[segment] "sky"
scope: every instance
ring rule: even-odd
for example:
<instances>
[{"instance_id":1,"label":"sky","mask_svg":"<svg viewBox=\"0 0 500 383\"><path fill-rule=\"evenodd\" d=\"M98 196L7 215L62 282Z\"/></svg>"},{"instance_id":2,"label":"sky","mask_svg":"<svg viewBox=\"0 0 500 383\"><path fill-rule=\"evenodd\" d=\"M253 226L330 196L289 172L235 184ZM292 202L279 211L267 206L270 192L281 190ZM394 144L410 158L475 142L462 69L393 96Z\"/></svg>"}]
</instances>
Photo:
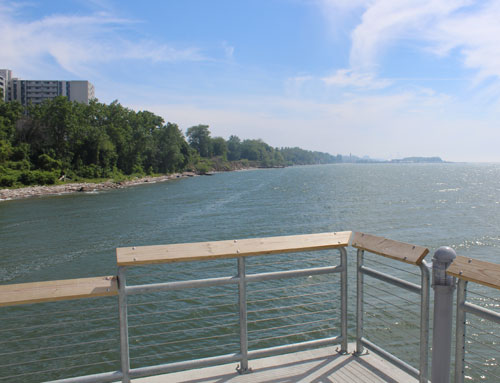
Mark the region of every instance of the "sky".
<instances>
[{"instance_id":1,"label":"sky","mask_svg":"<svg viewBox=\"0 0 500 383\"><path fill-rule=\"evenodd\" d=\"M16 1L0 0L0 68L12 69L15 77L26 79L88 80L94 84L99 101L109 103L115 100L134 110L149 110L178 125L184 131L192 125L208 124L213 136L261 139L274 147L297 146L305 149L386 159L414 156L439 156L448 161L500 162L500 1L438 0L145 0L74 0Z\"/></svg>"}]
</instances>

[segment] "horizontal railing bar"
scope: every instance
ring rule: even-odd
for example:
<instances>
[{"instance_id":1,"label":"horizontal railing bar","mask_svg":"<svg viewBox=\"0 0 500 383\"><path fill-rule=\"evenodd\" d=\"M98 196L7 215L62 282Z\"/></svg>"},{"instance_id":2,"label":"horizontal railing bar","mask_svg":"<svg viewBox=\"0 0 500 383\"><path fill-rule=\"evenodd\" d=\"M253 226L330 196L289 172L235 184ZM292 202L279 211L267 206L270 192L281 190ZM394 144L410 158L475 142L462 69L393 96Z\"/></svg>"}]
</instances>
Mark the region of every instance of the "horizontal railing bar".
<instances>
[{"instance_id":1,"label":"horizontal railing bar","mask_svg":"<svg viewBox=\"0 0 500 383\"><path fill-rule=\"evenodd\" d=\"M404 280L396 277L394 277L365 266L361 266L360 269L363 274L368 275L372 277L380 280L397 286L405 289L412 292L419 294L421 293L421 287L418 285Z\"/></svg>"},{"instance_id":2,"label":"horizontal railing bar","mask_svg":"<svg viewBox=\"0 0 500 383\"><path fill-rule=\"evenodd\" d=\"M364 346L393 364L400 368L414 377L418 379L420 374L418 370L412 366L403 361L387 351L371 342L367 338L361 338L361 342Z\"/></svg>"},{"instance_id":3,"label":"horizontal railing bar","mask_svg":"<svg viewBox=\"0 0 500 383\"><path fill-rule=\"evenodd\" d=\"M125 293L128 295L152 293L152 292L169 291L193 288L210 287L226 285L239 283L239 277L234 276L230 277L223 277L203 279L183 281L159 283L143 285L125 286Z\"/></svg>"},{"instance_id":4,"label":"horizontal railing bar","mask_svg":"<svg viewBox=\"0 0 500 383\"><path fill-rule=\"evenodd\" d=\"M107 383L116 382L122 379L123 375L121 371L110 372L90 375L85 375L87 376L69 378L51 381L47 383Z\"/></svg>"},{"instance_id":5,"label":"horizontal railing bar","mask_svg":"<svg viewBox=\"0 0 500 383\"><path fill-rule=\"evenodd\" d=\"M126 286L125 291L127 295L146 293L194 288L219 286L239 283L239 277L234 276L230 277L224 277L204 279L184 281L160 283L144 285ZM273 272L266 273L250 274L245 277L246 282L253 282L287 278L335 273L339 273L344 269L340 266L334 266L332 267L326 267L302 269L297 270Z\"/></svg>"},{"instance_id":6,"label":"horizontal railing bar","mask_svg":"<svg viewBox=\"0 0 500 383\"><path fill-rule=\"evenodd\" d=\"M116 248L117 260L117 266L123 266L192 261L197 261L263 255L319 250L336 249L348 246L351 232L335 232L300 235L271 237L219 241L163 245L120 248Z\"/></svg>"},{"instance_id":7,"label":"horizontal railing bar","mask_svg":"<svg viewBox=\"0 0 500 383\"><path fill-rule=\"evenodd\" d=\"M240 352L235 354L231 354L219 356L186 361L171 363L145 367L130 369L129 374L130 378L137 378L150 376L191 369L234 362L241 360L241 356Z\"/></svg>"},{"instance_id":8,"label":"horizontal railing bar","mask_svg":"<svg viewBox=\"0 0 500 383\"><path fill-rule=\"evenodd\" d=\"M500 289L500 280L498 276L500 272L500 264L493 263L462 256L457 256L453 261L446 271L447 274L460 279L486 286L498 289Z\"/></svg>"},{"instance_id":9,"label":"horizontal railing bar","mask_svg":"<svg viewBox=\"0 0 500 383\"><path fill-rule=\"evenodd\" d=\"M333 337L320 339L298 343L255 350L248 350L248 358L253 359L286 353L296 352L307 349L313 348L317 348L329 345L340 344L342 341L342 337L340 336Z\"/></svg>"},{"instance_id":10,"label":"horizontal railing bar","mask_svg":"<svg viewBox=\"0 0 500 383\"><path fill-rule=\"evenodd\" d=\"M103 276L101 277L96 277L62 280L1 285L0 288L0 306L10 306L15 305L37 303L86 298L117 295L118 291L117 286L117 280L116 276Z\"/></svg>"},{"instance_id":11,"label":"horizontal railing bar","mask_svg":"<svg viewBox=\"0 0 500 383\"><path fill-rule=\"evenodd\" d=\"M500 313L472 304L468 302L465 302L462 306L463 310L467 312L475 315L487 320L500 324Z\"/></svg>"},{"instance_id":12,"label":"horizontal railing bar","mask_svg":"<svg viewBox=\"0 0 500 383\"><path fill-rule=\"evenodd\" d=\"M344 270L342 266L334 266L332 267L327 267L313 268L294 270L289 271L271 272L267 273L251 274L247 275L245 279L248 282L257 282L277 279L288 278L326 274L333 273L339 273Z\"/></svg>"}]
</instances>

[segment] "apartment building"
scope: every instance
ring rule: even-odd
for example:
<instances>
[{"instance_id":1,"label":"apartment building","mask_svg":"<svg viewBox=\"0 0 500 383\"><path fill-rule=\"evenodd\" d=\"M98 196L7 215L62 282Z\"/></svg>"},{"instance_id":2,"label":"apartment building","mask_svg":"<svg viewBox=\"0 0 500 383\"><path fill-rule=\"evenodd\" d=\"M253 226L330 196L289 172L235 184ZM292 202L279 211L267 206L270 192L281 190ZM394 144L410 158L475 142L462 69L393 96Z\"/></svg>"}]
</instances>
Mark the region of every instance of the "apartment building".
<instances>
[{"instance_id":1,"label":"apartment building","mask_svg":"<svg viewBox=\"0 0 500 383\"><path fill-rule=\"evenodd\" d=\"M88 81L75 81L53 80L23 80L18 78L12 77L12 71L5 69L1 69L0 76L5 79L0 81L4 83L4 101L18 101L25 106L30 103L35 104L39 104L46 100L54 98L58 96L66 96L70 101L74 101L88 104L91 99L95 98L95 87Z\"/></svg>"}]
</instances>

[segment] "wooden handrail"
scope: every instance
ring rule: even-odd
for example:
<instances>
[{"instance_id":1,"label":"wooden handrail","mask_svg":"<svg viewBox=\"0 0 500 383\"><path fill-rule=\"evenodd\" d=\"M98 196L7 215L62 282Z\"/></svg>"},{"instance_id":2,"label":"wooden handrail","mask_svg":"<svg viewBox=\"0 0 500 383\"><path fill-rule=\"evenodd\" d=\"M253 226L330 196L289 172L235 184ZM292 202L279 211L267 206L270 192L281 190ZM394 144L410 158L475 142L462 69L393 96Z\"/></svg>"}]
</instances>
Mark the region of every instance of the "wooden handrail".
<instances>
[{"instance_id":1,"label":"wooden handrail","mask_svg":"<svg viewBox=\"0 0 500 383\"><path fill-rule=\"evenodd\" d=\"M483 261L461 256L457 256L447 270L447 274L464 280L495 288L500 290L500 264Z\"/></svg>"},{"instance_id":2,"label":"wooden handrail","mask_svg":"<svg viewBox=\"0 0 500 383\"><path fill-rule=\"evenodd\" d=\"M415 265L420 265L425 257L429 253L429 249L424 247L396 241L364 233L357 232L353 234L352 242L352 246L356 248L396 260Z\"/></svg>"},{"instance_id":3,"label":"wooden handrail","mask_svg":"<svg viewBox=\"0 0 500 383\"><path fill-rule=\"evenodd\" d=\"M334 249L348 246L351 233L351 231L314 234L245 239L220 241L149 246L117 248L117 266L140 265L201 260L208 260L246 256L284 253L306 251Z\"/></svg>"},{"instance_id":4,"label":"wooden handrail","mask_svg":"<svg viewBox=\"0 0 500 383\"><path fill-rule=\"evenodd\" d=\"M23 304L49 302L54 301L96 297L117 295L118 290L117 283L117 278L114 276L97 277L63 280L3 285L0 286L0 306L7 306Z\"/></svg>"}]
</instances>

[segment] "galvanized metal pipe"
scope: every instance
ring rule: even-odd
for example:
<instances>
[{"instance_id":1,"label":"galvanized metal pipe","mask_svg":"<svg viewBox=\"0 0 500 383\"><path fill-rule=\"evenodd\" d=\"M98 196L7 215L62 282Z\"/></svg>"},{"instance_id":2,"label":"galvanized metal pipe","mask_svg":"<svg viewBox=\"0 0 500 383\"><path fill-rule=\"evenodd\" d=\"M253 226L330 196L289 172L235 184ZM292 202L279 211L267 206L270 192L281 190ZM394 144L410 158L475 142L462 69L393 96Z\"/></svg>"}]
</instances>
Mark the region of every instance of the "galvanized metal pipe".
<instances>
[{"instance_id":1,"label":"galvanized metal pipe","mask_svg":"<svg viewBox=\"0 0 500 383\"><path fill-rule=\"evenodd\" d=\"M451 353L451 340L453 296L455 285L453 277L447 275L446 271L456 257L455 251L449 247L441 247L434 253L432 268L434 296L434 316L433 321L434 325L433 336L433 354L431 378L433 382L443 382L448 383L450 379Z\"/></svg>"},{"instance_id":2,"label":"galvanized metal pipe","mask_svg":"<svg viewBox=\"0 0 500 383\"><path fill-rule=\"evenodd\" d=\"M455 383L463 383L465 370L464 366L465 350L465 336L466 314L464 307L466 296L467 281L459 278L457 288L457 299L456 332L455 368L455 374L454 379Z\"/></svg>"},{"instance_id":3,"label":"galvanized metal pipe","mask_svg":"<svg viewBox=\"0 0 500 383\"><path fill-rule=\"evenodd\" d=\"M341 337L342 339L340 353L348 353L348 322L347 324L348 316L348 296L347 261L347 253L345 248L340 248L341 268L342 268L341 277Z\"/></svg>"},{"instance_id":4,"label":"galvanized metal pipe","mask_svg":"<svg viewBox=\"0 0 500 383\"><path fill-rule=\"evenodd\" d=\"M245 257L239 257L238 260L239 296L239 316L240 338L240 350L241 358L240 365L238 371L241 375L248 372L248 347L247 312L247 304L246 281L245 276L246 272L245 263Z\"/></svg>"},{"instance_id":5,"label":"galvanized metal pipe","mask_svg":"<svg viewBox=\"0 0 500 383\"><path fill-rule=\"evenodd\" d=\"M465 312L473 314L489 321L496 322L494 323L500 324L500 313L472 304L468 302L464 302L463 306L462 307Z\"/></svg>"},{"instance_id":6,"label":"galvanized metal pipe","mask_svg":"<svg viewBox=\"0 0 500 383\"><path fill-rule=\"evenodd\" d=\"M130 371L130 376L132 379L150 376L169 373L178 371L198 368L240 361L241 357L240 353L232 354L186 361L138 368L132 369Z\"/></svg>"},{"instance_id":7,"label":"galvanized metal pipe","mask_svg":"<svg viewBox=\"0 0 500 383\"><path fill-rule=\"evenodd\" d=\"M376 353L385 359L403 370L414 377L419 379L420 375L420 372L412 366L403 361L387 351L371 342L365 338L361 338L361 343L367 348Z\"/></svg>"},{"instance_id":8,"label":"galvanized metal pipe","mask_svg":"<svg viewBox=\"0 0 500 383\"><path fill-rule=\"evenodd\" d=\"M330 345L335 345L342 341L340 336L333 337L320 339L298 343L287 345L279 346L256 350L252 350L248 352L249 359L253 359L276 355L287 353L297 352L303 350L322 347Z\"/></svg>"},{"instance_id":9,"label":"galvanized metal pipe","mask_svg":"<svg viewBox=\"0 0 500 383\"><path fill-rule=\"evenodd\" d=\"M115 372L110 372L83 376L57 380L48 382L46 383L107 383L116 382L123 378L123 374L119 371L113 371Z\"/></svg>"},{"instance_id":10,"label":"galvanized metal pipe","mask_svg":"<svg viewBox=\"0 0 500 383\"><path fill-rule=\"evenodd\" d=\"M339 273L343 271L342 266L331 266L327 267L322 267L303 269L287 271L273 272L266 273L252 274L246 276L246 282L257 282L271 280L286 278L303 277L333 273Z\"/></svg>"},{"instance_id":11,"label":"galvanized metal pipe","mask_svg":"<svg viewBox=\"0 0 500 383\"><path fill-rule=\"evenodd\" d=\"M356 322L356 349L355 354L358 355L362 354L363 350L363 345L361 341L363 337L364 312L363 303L363 298L364 276L362 270L364 258L364 251L358 248L357 253L357 298L356 309L357 313Z\"/></svg>"},{"instance_id":12,"label":"galvanized metal pipe","mask_svg":"<svg viewBox=\"0 0 500 383\"><path fill-rule=\"evenodd\" d=\"M126 267L123 266L118 267L118 272L119 314L120 338L120 355L122 378L122 383L130 383L130 379L129 375L130 367L129 346L128 331L127 306L126 281Z\"/></svg>"},{"instance_id":13,"label":"galvanized metal pipe","mask_svg":"<svg viewBox=\"0 0 500 383\"><path fill-rule=\"evenodd\" d=\"M405 289L412 292L419 294L421 293L421 286L387 274L383 273L371 268L364 266L359 266L359 270L363 273L370 276Z\"/></svg>"},{"instance_id":14,"label":"galvanized metal pipe","mask_svg":"<svg viewBox=\"0 0 500 383\"><path fill-rule=\"evenodd\" d=\"M429 344L429 319L430 297L430 274L428 265L424 259L420 265L421 272L421 298L420 321L420 359L419 363L420 375L419 377L420 383L427 383L428 379Z\"/></svg>"},{"instance_id":15,"label":"galvanized metal pipe","mask_svg":"<svg viewBox=\"0 0 500 383\"><path fill-rule=\"evenodd\" d=\"M143 285L127 286L125 290L127 295L143 294L156 292L177 290L193 288L211 287L234 284L239 284L239 278L234 276L232 277L223 277L203 279L183 281L159 283L153 284Z\"/></svg>"}]
</instances>

